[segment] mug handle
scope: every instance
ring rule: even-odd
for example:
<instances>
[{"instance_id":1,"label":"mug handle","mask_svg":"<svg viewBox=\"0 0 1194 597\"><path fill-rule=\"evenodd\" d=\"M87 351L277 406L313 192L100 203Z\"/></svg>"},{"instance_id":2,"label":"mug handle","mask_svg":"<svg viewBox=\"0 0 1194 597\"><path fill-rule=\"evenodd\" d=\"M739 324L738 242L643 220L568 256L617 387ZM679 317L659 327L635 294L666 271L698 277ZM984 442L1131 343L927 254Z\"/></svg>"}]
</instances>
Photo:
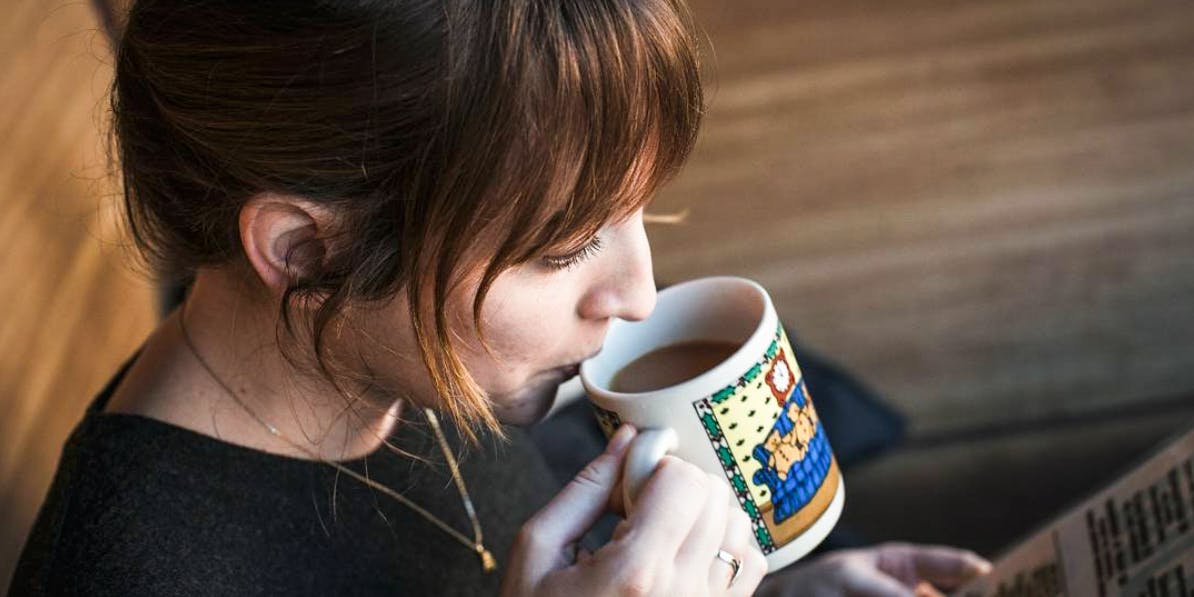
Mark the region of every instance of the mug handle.
<instances>
[{"instance_id":1,"label":"mug handle","mask_svg":"<svg viewBox=\"0 0 1194 597\"><path fill-rule=\"evenodd\" d=\"M675 431L670 428L655 428L640 431L633 441L628 451L623 467L623 501L628 512L631 508L633 501L656 468L663 456L677 448L678 440Z\"/></svg>"}]
</instances>

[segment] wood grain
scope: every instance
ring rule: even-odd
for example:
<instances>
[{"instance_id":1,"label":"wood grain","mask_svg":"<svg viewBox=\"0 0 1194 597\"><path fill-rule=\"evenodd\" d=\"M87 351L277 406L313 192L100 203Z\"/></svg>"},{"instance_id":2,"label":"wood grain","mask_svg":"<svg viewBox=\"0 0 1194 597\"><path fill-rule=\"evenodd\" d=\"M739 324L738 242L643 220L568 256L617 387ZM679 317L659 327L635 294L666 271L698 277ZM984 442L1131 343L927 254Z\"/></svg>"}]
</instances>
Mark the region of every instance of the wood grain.
<instances>
[{"instance_id":1,"label":"wood grain","mask_svg":"<svg viewBox=\"0 0 1194 597\"><path fill-rule=\"evenodd\" d=\"M1194 5L1181 1L848 2L751 0L727 6L709 0L695 5L716 51L706 125L693 160L656 203L664 211L687 205L693 215L685 226L652 230L658 278L667 282L710 273L732 273L756 278L771 290L782 316L802 341L841 360L911 415L915 434L1137 403L1194 393L1194 234Z\"/></svg>"},{"instance_id":2,"label":"wood grain","mask_svg":"<svg viewBox=\"0 0 1194 597\"><path fill-rule=\"evenodd\" d=\"M111 77L109 49L88 4L22 0L8 3L7 18L0 23L0 227L0 304L5 315L0 319L0 489L0 586L6 587L13 564L47 488L66 437L91 398L154 325L153 291L126 262L113 210L115 188L106 176L105 152L100 132L105 125L104 94Z\"/></svg>"}]
</instances>

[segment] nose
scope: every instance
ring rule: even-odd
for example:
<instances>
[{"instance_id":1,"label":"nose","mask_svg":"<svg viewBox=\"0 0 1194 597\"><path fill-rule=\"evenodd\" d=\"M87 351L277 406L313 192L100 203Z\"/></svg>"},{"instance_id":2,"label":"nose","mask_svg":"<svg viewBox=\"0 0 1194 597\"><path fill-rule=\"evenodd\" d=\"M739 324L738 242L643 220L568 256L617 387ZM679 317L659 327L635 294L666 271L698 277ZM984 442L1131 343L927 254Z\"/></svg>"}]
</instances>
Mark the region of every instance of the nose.
<instances>
[{"instance_id":1,"label":"nose","mask_svg":"<svg viewBox=\"0 0 1194 597\"><path fill-rule=\"evenodd\" d=\"M606 282L591 290L580 304L579 314L582 318L592 320L604 320L615 317L631 321L645 320L653 311L656 303L656 290L649 255L645 262L618 268Z\"/></svg>"},{"instance_id":2,"label":"nose","mask_svg":"<svg viewBox=\"0 0 1194 597\"><path fill-rule=\"evenodd\" d=\"M638 321L646 319L653 311L656 303L657 293L653 276L652 266L648 257L645 275L641 273L626 277L626 283L621 293L621 298L618 311L615 315L623 320Z\"/></svg>"},{"instance_id":3,"label":"nose","mask_svg":"<svg viewBox=\"0 0 1194 597\"><path fill-rule=\"evenodd\" d=\"M653 311L656 301L656 291L652 274L644 275L623 275L586 296L579 307L579 315L585 319L602 321L615 317L631 321L639 321L647 318Z\"/></svg>"},{"instance_id":4,"label":"nose","mask_svg":"<svg viewBox=\"0 0 1194 597\"><path fill-rule=\"evenodd\" d=\"M642 224L638 222L626 243L624 254L614 261L603 277L602 283L596 285L581 303L580 315L586 319L603 320L612 317L633 321L645 320L654 311L657 295L649 244Z\"/></svg>"}]
</instances>

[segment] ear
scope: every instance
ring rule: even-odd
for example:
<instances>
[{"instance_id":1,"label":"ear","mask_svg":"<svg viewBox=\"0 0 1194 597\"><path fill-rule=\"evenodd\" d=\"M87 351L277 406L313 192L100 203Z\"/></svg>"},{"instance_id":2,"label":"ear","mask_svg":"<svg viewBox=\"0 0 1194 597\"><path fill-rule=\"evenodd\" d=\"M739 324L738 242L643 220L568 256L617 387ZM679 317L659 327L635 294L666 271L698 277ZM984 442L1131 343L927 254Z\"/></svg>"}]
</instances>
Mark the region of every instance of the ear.
<instances>
[{"instance_id":1,"label":"ear","mask_svg":"<svg viewBox=\"0 0 1194 597\"><path fill-rule=\"evenodd\" d=\"M242 245L250 265L272 294L279 295L296 281L316 274L323 265L327 250L325 238L331 224L330 212L325 208L307 200L292 196L269 193L262 193L251 198L242 208L239 215L239 228Z\"/></svg>"}]
</instances>

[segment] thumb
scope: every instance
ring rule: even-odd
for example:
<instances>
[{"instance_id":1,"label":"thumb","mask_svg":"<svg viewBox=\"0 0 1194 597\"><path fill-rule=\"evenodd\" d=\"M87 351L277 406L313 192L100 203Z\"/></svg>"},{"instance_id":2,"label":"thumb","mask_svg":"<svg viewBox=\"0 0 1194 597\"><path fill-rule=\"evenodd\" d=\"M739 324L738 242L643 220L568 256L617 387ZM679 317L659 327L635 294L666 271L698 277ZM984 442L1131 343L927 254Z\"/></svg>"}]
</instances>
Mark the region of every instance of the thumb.
<instances>
[{"instance_id":1,"label":"thumb","mask_svg":"<svg viewBox=\"0 0 1194 597\"><path fill-rule=\"evenodd\" d=\"M530 560L544 562L552 560L555 555L569 551L569 547L580 539L609 507L610 500L619 479L621 466L628 446L637 433L630 425L622 425L611 438L604 452L591 462L524 526L535 536L530 545L540 553L528 554ZM546 574L550 570L540 570L541 574Z\"/></svg>"},{"instance_id":2,"label":"thumb","mask_svg":"<svg viewBox=\"0 0 1194 597\"><path fill-rule=\"evenodd\" d=\"M916 546L911 553L912 562L918 577L949 588L957 587L973 578L991 572L992 565L984 559L970 551L941 546Z\"/></svg>"}]
</instances>

